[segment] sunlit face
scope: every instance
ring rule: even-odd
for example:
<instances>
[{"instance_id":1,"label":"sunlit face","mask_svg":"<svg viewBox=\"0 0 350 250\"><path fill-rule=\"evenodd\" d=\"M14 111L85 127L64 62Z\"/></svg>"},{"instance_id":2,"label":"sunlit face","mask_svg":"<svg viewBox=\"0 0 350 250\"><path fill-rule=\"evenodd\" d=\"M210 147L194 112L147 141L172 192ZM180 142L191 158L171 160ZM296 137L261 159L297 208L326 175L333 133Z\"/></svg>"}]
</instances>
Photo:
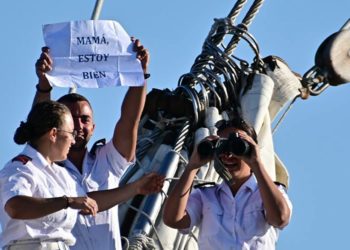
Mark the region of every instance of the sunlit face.
<instances>
[{"instance_id":1,"label":"sunlit face","mask_svg":"<svg viewBox=\"0 0 350 250\"><path fill-rule=\"evenodd\" d=\"M249 176L251 175L251 170L249 166L242 160L238 158L231 153L223 153L219 155L219 157L221 161L228 170L234 179L238 180L241 179L245 179ZM245 133L244 131L237 129L228 127L218 133L221 138L228 138L229 134L238 132Z\"/></svg>"},{"instance_id":2,"label":"sunlit face","mask_svg":"<svg viewBox=\"0 0 350 250\"><path fill-rule=\"evenodd\" d=\"M75 140L76 142L71 148L72 151L76 151L85 150L86 147L94 131L95 125L93 121L93 113L89 104L85 101L78 101L80 102L70 103L65 103L66 106L70 109L73 119L74 125L74 129L77 133L77 136Z\"/></svg>"},{"instance_id":3,"label":"sunlit face","mask_svg":"<svg viewBox=\"0 0 350 250\"><path fill-rule=\"evenodd\" d=\"M54 151L53 153L54 157L53 161L61 161L67 159L67 156L71 147L75 142L74 135L74 125L72 117L69 113L67 113L62 117L63 125L59 128L57 128L57 137L55 146Z\"/></svg>"}]
</instances>

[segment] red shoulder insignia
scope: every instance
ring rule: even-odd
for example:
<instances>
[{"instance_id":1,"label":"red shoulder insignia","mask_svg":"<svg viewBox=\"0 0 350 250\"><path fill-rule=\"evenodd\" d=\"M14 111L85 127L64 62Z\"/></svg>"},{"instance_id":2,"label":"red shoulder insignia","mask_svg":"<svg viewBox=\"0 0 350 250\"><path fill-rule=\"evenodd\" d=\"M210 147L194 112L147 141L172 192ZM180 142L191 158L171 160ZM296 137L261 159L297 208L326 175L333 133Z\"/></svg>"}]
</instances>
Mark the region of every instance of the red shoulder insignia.
<instances>
[{"instance_id":1,"label":"red shoulder insignia","mask_svg":"<svg viewBox=\"0 0 350 250\"><path fill-rule=\"evenodd\" d=\"M12 162L17 161L21 162L24 166L27 162L32 160L33 159L28 156L24 155L19 155L15 157L12 159Z\"/></svg>"}]
</instances>

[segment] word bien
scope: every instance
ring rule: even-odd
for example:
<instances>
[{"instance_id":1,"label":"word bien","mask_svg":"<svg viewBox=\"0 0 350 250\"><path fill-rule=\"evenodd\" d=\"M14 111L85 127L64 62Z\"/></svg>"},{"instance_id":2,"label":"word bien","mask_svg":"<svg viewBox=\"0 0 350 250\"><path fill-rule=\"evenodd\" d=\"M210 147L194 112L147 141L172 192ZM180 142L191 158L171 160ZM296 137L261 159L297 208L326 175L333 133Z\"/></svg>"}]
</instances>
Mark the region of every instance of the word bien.
<instances>
[{"instance_id":1,"label":"word bien","mask_svg":"<svg viewBox=\"0 0 350 250\"><path fill-rule=\"evenodd\" d=\"M98 62L103 61L107 61L109 54L85 54L83 55L78 55L78 62L94 62L94 61Z\"/></svg>"},{"instance_id":2,"label":"word bien","mask_svg":"<svg viewBox=\"0 0 350 250\"><path fill-rule=\"evenodd\" d=\"M82 72L83 78L84 79L92 79L105 78L106 76L106 72L104 71L95 71L93 72Z\"/></svg>"}]
</instances>

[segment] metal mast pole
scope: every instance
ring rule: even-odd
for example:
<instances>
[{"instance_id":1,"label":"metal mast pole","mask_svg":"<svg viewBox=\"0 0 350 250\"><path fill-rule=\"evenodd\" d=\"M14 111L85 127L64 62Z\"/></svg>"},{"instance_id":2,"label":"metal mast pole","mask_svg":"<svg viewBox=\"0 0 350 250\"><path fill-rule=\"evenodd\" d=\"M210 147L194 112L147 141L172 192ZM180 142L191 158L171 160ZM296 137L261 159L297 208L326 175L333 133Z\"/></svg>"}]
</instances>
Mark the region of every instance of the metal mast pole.
<instances>
[{"instance_id":1,"label":"metal mast pole","mask_svg":"<svg viewBox=\"0 0 350 250\"><path fill-rule=\"evenodd\" d=\"M95 5L91 18L91 20L98 20L100 15L101 10L104 2L104 0L96 0Z\"/></svg>"}]
</instances>

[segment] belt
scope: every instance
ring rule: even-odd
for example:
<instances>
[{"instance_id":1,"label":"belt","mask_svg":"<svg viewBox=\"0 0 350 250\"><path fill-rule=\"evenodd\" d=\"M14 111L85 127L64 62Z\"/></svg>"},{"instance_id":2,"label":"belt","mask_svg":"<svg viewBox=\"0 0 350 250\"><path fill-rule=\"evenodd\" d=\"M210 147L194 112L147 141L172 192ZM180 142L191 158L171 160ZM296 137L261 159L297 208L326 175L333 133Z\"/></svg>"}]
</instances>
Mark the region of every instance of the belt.
<instances>
[{"instance_id":1,"label":"belt","mask_svg":"<svg viewBox=\"0 0 350 250\"><path fill-rule=\"evenodd\" d=\"M69 248L63 240L59 239L44 239L46 240L38 239L29 239L27 240L19 240L11 241L8 245L4 247L4 250L69 250Z\"/></svg>"}]
</instances>

